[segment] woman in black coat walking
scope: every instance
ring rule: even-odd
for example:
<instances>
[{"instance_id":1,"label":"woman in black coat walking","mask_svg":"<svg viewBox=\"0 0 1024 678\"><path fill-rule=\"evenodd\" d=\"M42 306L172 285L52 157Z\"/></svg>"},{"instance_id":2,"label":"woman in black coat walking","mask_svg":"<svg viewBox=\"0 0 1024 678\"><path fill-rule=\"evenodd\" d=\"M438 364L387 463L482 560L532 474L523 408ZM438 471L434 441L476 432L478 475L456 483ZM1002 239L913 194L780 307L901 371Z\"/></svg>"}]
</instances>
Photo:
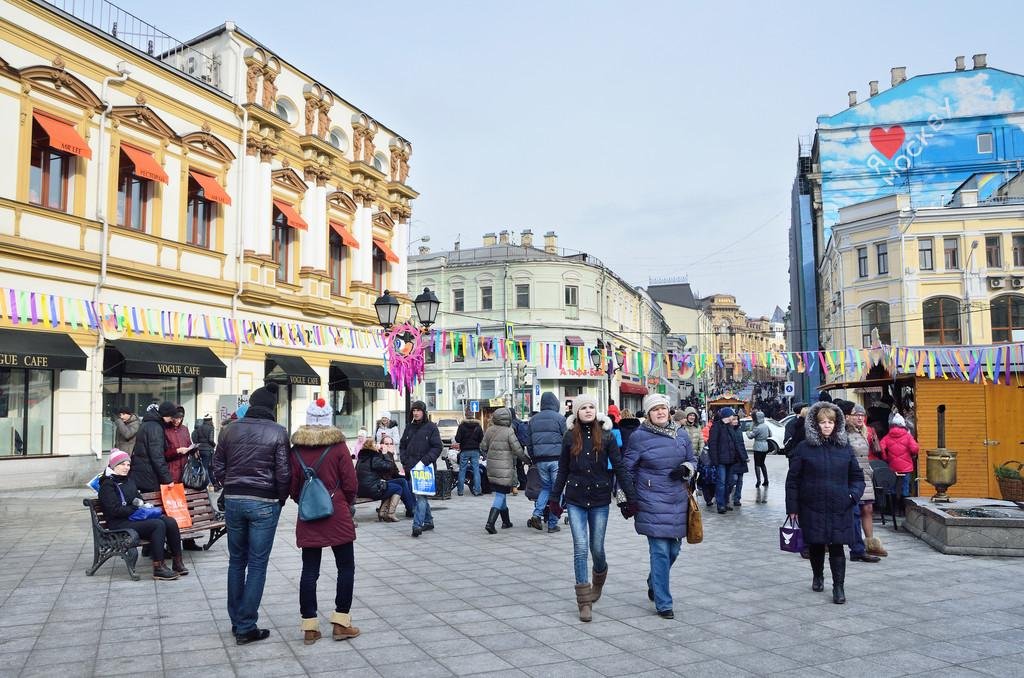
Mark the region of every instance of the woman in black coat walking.
<instances>
[{"instance_id":1,"label":"woman in black coat walking","mask_svg":"<svg viewBox=\"0 0 1024 678\"><path fill-rule=\"evenodd\" d=\"M805 417L805 440L796 447L791 457L786 484L786 504L789 517L798 520L809 551L813 575L812 591L823 591L824 554L827 544L833 584L833 602L840 605L846 602L844 589L846 562L843 546L853 542L853 510L865 490L864 475L848 442L844 417L840 409L830 402L819 402L809 408Z\"/></svg>"}]
</instances>

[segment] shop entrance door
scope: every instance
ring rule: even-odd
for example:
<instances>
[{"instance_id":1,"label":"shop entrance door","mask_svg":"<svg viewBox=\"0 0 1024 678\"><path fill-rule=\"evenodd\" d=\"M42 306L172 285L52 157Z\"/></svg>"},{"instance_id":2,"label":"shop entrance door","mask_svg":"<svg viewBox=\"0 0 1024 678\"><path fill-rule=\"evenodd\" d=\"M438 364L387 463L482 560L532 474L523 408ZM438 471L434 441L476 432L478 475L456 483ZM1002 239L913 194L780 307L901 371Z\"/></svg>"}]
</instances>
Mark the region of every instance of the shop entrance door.
<instances>
[{"instance_id":1,"label":"shop entrance door","mask_svg":"<svg viewBox=\"0 0 1024 678\"><path fill-rule=\"evenodd\" d=\"M1013 460L1024 463L1024 420L1020 415L1024 410L1024 389L1012 385L985 385L986 415L986 438L984 442L988 457L987 464L989 483L989 496L993 498L1002 497L992 469L1006 461Z\"/></svg>"}]
</instances>

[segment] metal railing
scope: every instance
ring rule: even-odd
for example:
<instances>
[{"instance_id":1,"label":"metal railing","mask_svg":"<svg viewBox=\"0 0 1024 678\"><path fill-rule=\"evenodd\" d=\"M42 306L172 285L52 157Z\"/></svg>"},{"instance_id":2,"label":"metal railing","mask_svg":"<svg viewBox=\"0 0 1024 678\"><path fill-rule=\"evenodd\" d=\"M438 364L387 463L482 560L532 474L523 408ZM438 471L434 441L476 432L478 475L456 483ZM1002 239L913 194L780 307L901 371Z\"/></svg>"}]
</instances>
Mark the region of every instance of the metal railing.
<instances>
[{"instance_id":1,"label":"metal railing","mask_svg":"<svg viewBox=\"0 0 1024 678\"><path fill-rule=\"evenodd\" d=\"M146 56L173 68L194 79L221 90L219 61L191 47L107 0L34 0L37 4L49 7L80 22L90 26Z\"/></svg>"}]
</instances>

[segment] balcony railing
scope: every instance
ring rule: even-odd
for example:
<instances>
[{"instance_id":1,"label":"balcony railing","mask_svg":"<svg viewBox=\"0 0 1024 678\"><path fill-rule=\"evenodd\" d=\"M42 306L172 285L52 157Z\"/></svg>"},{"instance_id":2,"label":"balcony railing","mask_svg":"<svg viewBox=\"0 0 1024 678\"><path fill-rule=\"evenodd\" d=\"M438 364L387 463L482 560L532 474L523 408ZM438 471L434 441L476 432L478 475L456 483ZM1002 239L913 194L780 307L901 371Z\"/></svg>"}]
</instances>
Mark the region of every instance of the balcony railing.
<instances>
[{"instance_id":1,"label":"balcony railing","mask_svg":"<svg viewBox=\"0 0 1024 678\"><path fill-rule=\"evenodd\" d=\"M98 30L143 55L177 70L188 77L222 90L218 60L202 53L107 0L34 0L37 4L53 9L58 13Z\"/></svg>"}]
</instances>

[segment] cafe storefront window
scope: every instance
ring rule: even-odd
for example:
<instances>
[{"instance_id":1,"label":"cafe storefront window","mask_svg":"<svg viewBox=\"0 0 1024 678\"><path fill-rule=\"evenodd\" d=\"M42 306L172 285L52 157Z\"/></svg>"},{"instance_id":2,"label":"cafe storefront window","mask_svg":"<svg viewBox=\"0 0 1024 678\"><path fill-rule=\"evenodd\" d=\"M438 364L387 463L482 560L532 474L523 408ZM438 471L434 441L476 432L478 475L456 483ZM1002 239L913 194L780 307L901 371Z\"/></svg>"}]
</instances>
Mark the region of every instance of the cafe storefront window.
<instances>
[{"instance_id":1,"label":"cafe storefront window","mask_svg":"<svg viewBox=\"0 0 1024 678\"><path fill-rule=\"evenodd\" d=\"M293 430L291 418L291 403L294 396L294 386L319 386L321 382L319 374L302 358L298 356L278 354L266 354L265 359L265 382L273 382L278 385L276 417L276 421L287 429L289 433Z\"/></svg>"},{"instance_id":2,"label":"cafe storefront window","mask_svg":"<svg viewBox=\"0 0 1024 678\"><path fill-rule=\"evenodd\" d=\"M149 405L155 402L171 401L185 408L186 422L190 429L194 428L196 413L196 396L198 392L198 379L185 377L168 377L133 375L110 376L105 374L103 384L103 433L102 444L105 451L113 447L114 435L114 426L113 421L119 407L125 406L129 408L141 419Z\"/></svg>"},{"instance_id":3,"label":"cafe storefront window","mask_svg":"<svg viewBox=\"0 0 1024 678\"><path fill-rule=\"evenodd\" d=\"M329 387L330 401L334 414L334 425L343 431L349 438L355 438L360 428L364 428L371 434L380 412L374 409L379 397L383 396L383 390L393 388L390 379L385 375L382 363L370 365L359 363L335 361L331 363L329 371Z\"/></svg>"},{"instance_id":4,"label":"cafe storefront window","mask_svg":"<svg viewBox=\"0 0 1024 678\"><path fill-rule=\"evenodd\" d=\"M0 327L0 458L21 457L53 454L53 417L55 392L59 370L86 370L87 356L67 334Z\"/></svg>"}]
</instances>

